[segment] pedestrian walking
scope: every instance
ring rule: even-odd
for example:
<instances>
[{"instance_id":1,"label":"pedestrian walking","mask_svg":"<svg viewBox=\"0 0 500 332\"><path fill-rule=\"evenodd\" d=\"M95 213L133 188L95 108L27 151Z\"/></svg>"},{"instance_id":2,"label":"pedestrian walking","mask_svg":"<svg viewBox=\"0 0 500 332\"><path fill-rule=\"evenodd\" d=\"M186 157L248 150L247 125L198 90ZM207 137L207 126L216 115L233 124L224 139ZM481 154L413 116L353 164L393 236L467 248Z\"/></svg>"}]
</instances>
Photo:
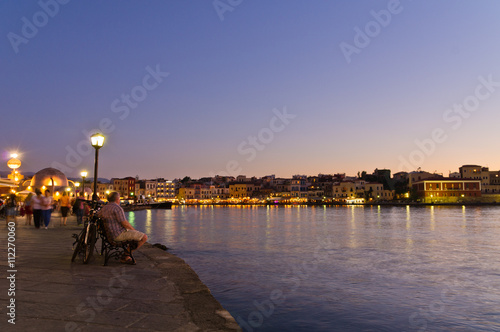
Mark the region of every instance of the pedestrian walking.
<instances>
[{"instance_id":1,"label":"pedestrian walking","mask_svg":"<svg viewBox=\"0 0 500 332\"><path fill-rule=\"evenodd\" d=\"M70 209L71 206L70 199L66 192L63 192L60 202L61 220L60 226L65 226L67 225L67 221L68 213Z\"/></svg>"},{"instance_id":2,"label":"pedestrian walking","mask_svg":"<svg viewBox=\"0 0 500 332\"><path fill-rule=\"evenodd\" d=\"M16 196L15 194L11 194L8 198L5 204L6 212L6 225L8 225L10 219L14 219L14 222L16 222L17 208Z\"/></svg>"},{"instance_id":3,"label":"pedestrian walking","mask_svg":"<svg viewBox=\"0 0 500 332\"><path fill-rule=\"evenodd\" d=\"M43 198L40 189L35 189L35 194L32 198L31 203L33 210L33 216L34 224L35 228L40 228L41 225L43 220L42 213Z\"/></svg>"},{"instance_id":4,"label":"pedestrian walking","mask_svg":"<svg viewBox=\"0 0 500 332\"><path fill-rule=\"evenodd\" d=\"M25 212L26 216L26 220L25 225L31 225L32 217L33 217L32 200L33 194L31 193L30 192L26 198L25 197L24 204Z\"/></svg>"},{"instance_id":5,"label":"pedestrian walking","mask_svg":"<svg viewBox=\"0 0 500 332\"><path fill-rule=\"evenodd\" d=\"M50 190L46 189L44 195L42 198L42 210L43 222L46 230L47 229L50 223L53 207L53 199L51 195Z\"/></svg>"},{"instance_id":6,"label":"pedestrian walking","mask_svg":"<svg viewBox=\"0 0 500 332\"><path fill-rule=\"evenodd\" d=\"M76 214L77 218L77 225L81 225L83 221L84 209L84 204L85 200L84 199L83 192L80 192L79 197L78 196L73 206L73 212Z\"/></svg>"}]
</instances>

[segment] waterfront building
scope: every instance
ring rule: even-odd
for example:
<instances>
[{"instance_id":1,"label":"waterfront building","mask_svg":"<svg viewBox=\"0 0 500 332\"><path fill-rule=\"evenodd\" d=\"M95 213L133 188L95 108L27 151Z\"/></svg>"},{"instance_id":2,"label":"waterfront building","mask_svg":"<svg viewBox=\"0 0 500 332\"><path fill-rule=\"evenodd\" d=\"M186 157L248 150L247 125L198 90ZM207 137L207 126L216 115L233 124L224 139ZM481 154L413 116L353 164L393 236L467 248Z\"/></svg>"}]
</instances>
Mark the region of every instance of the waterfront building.
<instances>
[{"instance_id":1,"label":"waterfront building","mask_svg":"<svg viewBox=\"0 0 500 332\"><path fill-rule=\"evenodd\" d=\"M319 186L315 185L310 185L307 189L307 198L311 201L316 201L321 200L325 197L325 193Z\"/></svg>"},{"instance_id":2,"label":"waterfront building","mask_svg":"<svg viewBox=\"0 0 500 332\"><path fill-rule=\"evenodd\" d=\"M325 196L330 197L333 190L333 184L339 182L340 182L345 178L345 174L341 174L329 175L319 174L317 178L317 181L315 178L309 179L309 183L318 187L319 187L319 189L323 191Z\"/></svg>"},{"instance_id":3,"label":"waterfront building","mask_svg":"<svg viewBox=\"0 0 500 332\"><path fill-rule=\"evenodd\" d=\"M135 191L134 191L136 198L137 196L138 203L143 203L143 202L145 198L145 182L144 180L140 180L136 178L135 185Z\"/></svg>"},{"instance_id":4,"label":"waterfront building","mask_svg":"<svg viewBox=\"0 0 500 332\"><path fill-rule=\"evenodd\" d=\"M238 175L236 178L236 182L247 182L250 180L244 175Z\"/></svg>"},{"instance_id":5,"label":"waterfront building","mask_svg":"<svg viewBox=\"0 0 500 332\"><path fill-rule=\"evenodd\" d=\"M346 180L346 174L344 173L337 173L332 176L333 175L329 175L319 174L318 176L323 179L325 180L334 181L344 181L345 178Z\"/></svg>"},{"instance_id":6,"label":"waterfront building","mask_svg":"<svg viewBox=\"0 0 500 332\"><path fill-rule=\"evenodd\" d=\"M177 199L180 201L185 200L191 200L195 199L195 189L193 188L188 188L182 187L178 189Z\"/></svg>"},{"instance_id":7,"label":"waterfront building","mask_svg":"<svg viewBox=\"0 0 500 332\"><path fill-rule=\"evenodd\" d=\"M273 173L272 175L268 175L261 178L262 184L263 186L270 187L274 186L274 181L276 178L276 177Z\"/></svg>"},{"instance_id":8,"label":"waterfront building","mask_svg":"<svg viewBox=\"0 0 500 332\"><path fill-rule=\"evenodd\" d=\"M461 173L461 178L466 179L481 179L481 175L483 171L482 167L478 165L464 165L459 168L460 175ZM485 172L488 169L484 169Z\"/></svg>"},{"instance_id":9,"label":"waterfront building","mask_svg":"<svg viewBox=\"0 0 500 332\"><path fill-rule=\"evenodd\" d=\"M258 191L254 193L254 196L259 198L262 199L266 199L274 195L275 191L274 189L267 187L261 187Z\"/></svg>"},{"instance_id":10,"label":"waterfront building","mask_svg":"<svg viewBox=\"0 0 500 332\"><path fill-rule=\"evenodd\" d=\"M410 172L408 175L409 184L408 182L409 189L413 187L413 183L426 179L433 178L441 178L444 176L424 171L417 170L419 171Z\"/></svg>"},{"instance_id":11,"label":"waterfront building","mask_svg":"<svg viewBox=\"0 0 500 332\"><path fill-rule=\"evenodd\" d=\"M156 194L157 188L156 184L157 184L156 180L144 180L144 195L145 197L148 201L151 200L155 201L156 199Z\"/></svg>"},{"instance_id":12,"label":"waterfront building","mask_svg":"<svg viewBox=\"0 0 500 332\"><path fill-rule=\"evenodd\" d=\"M408 177L409 173L407 172L402 171L400 172L394 173L393 178L396 181L403 182L408 181Z\"/></svg>"},{"instance_id":13,"label":"waterfront building","mask_svg":"<svg viewBox=\"0 0 500 332\"><path fill-rule=\"evenodd\" d=\"M141 202L151 200L161 202L159 201L171 200L175 198L175 183L172 181L166 180L163 178L156 178L158 179L142 180L136 180L135 187L135 194Z\"/></svg>"},{"instance_id":14,"label":"waterfront building","mask_svg":"<svg viewBox=\"0 0 500 332\"><path fill-rule=\"evenodd\" d=\"M156 195L158 201L171 200L175 198L175 184L170 180L166 180L163 178L160 178L156 179L156 186L157 190Z\"/></svg>"},{"instance_id":15,"label":"waterfront building","mask_svg":"<svg viewBox=\"0 0 500 332\"><path fill-rule=\"evenodd\" d=\"M339 200L343 200L347 198L351 198L360 197L364 195L364 187L365 183L362 179L357 181L345 181L338 183L334 183L332 186L332 194L331 196L335 199Z\"/></svg>"},{"instance_id":16,"label":"waterfront building","mask_svg":"<svg viewBox=\"0 0 500 332\"><path fill-rule=\"evenodd\" d=\"M425 202L457 202L469 200L476 200L482 196L481 191L481 179L467 179L445 178L430 178L423 180L414 182L412 186L413 190L416 192L417 196Z\"/></svg>"},{"instance_id":17,"label":"waterfront building","mask_svg":"<svg viewBox=\"0 0 500 332\"><path fill-rule=\"evenodd\" d=\"M289 191L281 192L276 191L276 192L271 193L268 197L269 200L276 202L282 202L290 200L292 197L291 198L291 194Z\"/></svg>"},{"instance_id":18,"label":"waterfront building","mask_svg":"<svg viewBox=\"0 0 500 332\"><path fill-rule=\"evenodd\" d=\"M384 185L381 183L369 183L361 179L354 181L345 181L338 183L334 183L332 186L332 197L335 199L345 201L348 199L350 201L355 198L364 198L367 200L392 200L394 197L395 191L393 190L384 189Z\"/></svg>"},{"instance_id":19,"label":"waterfront building","mask_svg":"<svg viewBox=\"0 0 500 332\"><path fill-rule=\"evenodd\" d=\"M319 186L320 180L321 179L317 176L309 176L307 179L307 181L310 185L315 186Z\"/></svg>"},{"instance_id":20,"label":"waterfront building","mask_svg":"<svg viewBox=\"0 0 500 332\"><path fill-rule=\"evenodd\" d=\"M229 185L229 189L230 197L233 198L241 198L252 197L255 192L257 192L260 188L260 186L258 186L253 183L249 182L244 182L246 183L234 183Z\"/></svg>"},{"instance_id":21,"label":"waterfront building","mask_svg":"<svg viewBox=\"0 0 500 332\"><path fill-rule=\"evenodd\" d=\"M212 178L211 184L218 186L222 185L226 185L227 183L235 181L235 178L232 176L225 176L215 175L217 176L213 177Z\"/></svg>"},{"instance_id":22,"label":"waterfront building","mask_svg":"<svg viewBox=\"0 0 500 332\"><path fill-rule=\"evenodd\" d=\"M475 179L481 181L481 188L482 194L493 194L497 195L500 194L500 171L490 171L488 167L484 167L477 165L464 165L459 168L460 177L464 179Z\"/></svg>"},{"instance_id":23,"label":"waterfront building","mask_svg":"<svg viewBox=\"0 0 500 332\"><path fill-rule=\"evenodd\" d=\"M198 199L204 200L208 200L212 199L212 194L210 186L202 186L200 190L200 198Z\"/></svg>"},{"instance_id":24,"label":"waterfront building","mask_svg":"<svg viewBox=\"0 0 500 332\"><path fill-rule=\"evenodd\" d=\"M217 199L224 200L229 198L230 196L230 191L228 187L222 187L210 186L211 196L212 199L217 200Z\"/></svg>"},{"instance_id":25,"label":"waterfront building","mask_svg":"<svg viewBox=\"0 0 500 332\"><path fill-rule=\"evenodd\" d=\"M202 188L204 185L200 183L192 183L191 182L190 187L194 189L194 199L201 199L201 194Z\"/></svg>"},{"instance_id":26,"label":"waterfront building","mask_svg":"<svg viewBox=\"0 0 500 332\"><path fill-rule=\"evenodd\" d=\"M289 191L290 179L280 178L276 178L278 179L274 179L272 187L276 192L284 192Z\"/></svg>"},{"instance_id":27,"label":"waterfront building","mask_svg":"<svg viewBox=\"0 0 500 332\"><path fill-rule=\"evenodd\" d=\"M110 183L104 183L98 182L97 184L97 188L98 196L102 199L106 199L109 192L113 191L113 185Z\"/></svg>"},{"instance_id":28,"label":"waterfront building","mask_svg":"<svg viewBox=\"0 0 500 332\"><path fill-rule=\"evenodd\" d=\"M224 186L205 185L198 183L193 183L186 187L180 187L176 196L175 196L178 200L191 201L188 203L194 203L201 200L201 201L214 200L214 201L221 200L227 200L230 196L230 189ZM170 192L173 193L173 182L170 186Z\"/></svg>"},{"instance_id":29,"label":"waterfront building","mask_svg":"<svg viewBox=\"0 0 500 332\"><path fill-rule=\"evenodd\" d=\"M385 189L384 188L383 184L379 183L366 183L364 187L364 190L366 194L367 192L368 199L385 200L391 200L393 199L395 194L395 190L391 190Z\"/></svg>"},{"instance_id":30,"label":"waterfront building","mask_svg":"<svg viewBox=\"0 0 500 332\"><path fill-rule=\"evenodd\" d=\"M292 198L293 197L307 198L308 194L307 193L307 178L308 177L299 175L294 175L290 181L289 180L288 190L291 194Z\"/></svg>"},{"instance_id":31,"label":"waterfront building","mask_svg":"<svg viewBox=\"0 0 500 332\"><path fill-rule=\"evenodd\" d=\"M128 177L124 178L112 178L111 180L111 184L112 184L115 191L119 192L121 197L124 199L134 199L135 195L135 185L136 179L133 177Z\"/></svg>"}]
</instances>

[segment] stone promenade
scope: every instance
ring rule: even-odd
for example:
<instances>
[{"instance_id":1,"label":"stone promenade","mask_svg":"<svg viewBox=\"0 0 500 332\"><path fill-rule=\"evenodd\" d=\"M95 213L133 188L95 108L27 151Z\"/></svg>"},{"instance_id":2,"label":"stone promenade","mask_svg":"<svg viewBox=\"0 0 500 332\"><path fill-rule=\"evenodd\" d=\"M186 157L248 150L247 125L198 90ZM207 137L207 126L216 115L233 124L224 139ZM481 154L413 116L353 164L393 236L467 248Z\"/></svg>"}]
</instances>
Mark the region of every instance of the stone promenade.
<instances>
[{"instance_id":1,"label":"stone promenade","mask_svg":"<svg viewBox=\"0 0 500 332\"><path fill-rule=\"evenodd\" d=\"M56 213L53 217L54 227L36 229L32 226L24 226L25 218L18 217L14 243L16 254L14 273L8 272L8 231L4 219L0 219L0 331L209 331L241 331L234 319L214 298L192 269L181 259L162 250L146 244L134 254L138 265L125 265L111 258L108 266L103 266L103 258L98 255L93 261L86 265L79 261L71 263L73 235L82 229L76 226L75 219L70 217L66 227L59 226L59 218ZM15 299L15 325L8 322L11 317L7 314L12 311L11 299ZM9 290L15 284L15 297Z\"/></svg>"}]
</instances>

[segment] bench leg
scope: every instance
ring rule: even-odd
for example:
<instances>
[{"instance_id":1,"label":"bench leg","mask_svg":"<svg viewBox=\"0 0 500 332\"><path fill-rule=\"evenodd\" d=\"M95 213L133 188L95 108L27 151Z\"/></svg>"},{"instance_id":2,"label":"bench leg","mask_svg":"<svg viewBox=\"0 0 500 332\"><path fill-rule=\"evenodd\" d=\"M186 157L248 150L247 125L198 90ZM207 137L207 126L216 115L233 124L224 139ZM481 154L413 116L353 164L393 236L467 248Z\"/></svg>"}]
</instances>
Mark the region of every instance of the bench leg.
<instances>
[{"instance_id":1,"label":"bench leg","mask_svg":"<svg viewBox=\"0 0 500 332\"><path fill-rule=\"evenodd\" d=\"M133 257L132 250L130 245L126 245L122 248L124 248L124 254L130 256L132 260L133 264L137 263L135 262L135 258Z\"/></svg>"},{"instance_id":2,"label":"bench leg","mask_svg":"<svg viewBox=\"0 0 500 332\"><path fill-rule=\"evenodd\" d=\"M110 258L114 257L118 259L126 255L131 257L133 264L136 264L135 258L133 256L132 251L136 248L135 243L123 243L120 245L113 245L109 243L103 243L103 247L102 247L101 251L104 255L104 266L107 266Z\"/></svg>"}]
</instances>

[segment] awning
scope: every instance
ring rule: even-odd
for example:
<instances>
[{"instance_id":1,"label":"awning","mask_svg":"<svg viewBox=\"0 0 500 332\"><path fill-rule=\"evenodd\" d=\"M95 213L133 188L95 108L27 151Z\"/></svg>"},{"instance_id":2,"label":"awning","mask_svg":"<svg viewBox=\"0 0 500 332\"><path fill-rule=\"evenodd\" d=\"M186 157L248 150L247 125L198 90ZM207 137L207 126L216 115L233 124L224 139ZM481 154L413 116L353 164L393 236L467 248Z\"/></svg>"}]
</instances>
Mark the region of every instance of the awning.
<instances>
[{"instance_id":1,"label":"awning","mask_svg":"<svg viewBox=\"0 0 500 332\"><path fill-rule=\"evenodd\" d=\"M5 187L14 188L19 186L13 182L12 182L8 180L0 180L0 187Z\"/></svg>"}]
</instances>

